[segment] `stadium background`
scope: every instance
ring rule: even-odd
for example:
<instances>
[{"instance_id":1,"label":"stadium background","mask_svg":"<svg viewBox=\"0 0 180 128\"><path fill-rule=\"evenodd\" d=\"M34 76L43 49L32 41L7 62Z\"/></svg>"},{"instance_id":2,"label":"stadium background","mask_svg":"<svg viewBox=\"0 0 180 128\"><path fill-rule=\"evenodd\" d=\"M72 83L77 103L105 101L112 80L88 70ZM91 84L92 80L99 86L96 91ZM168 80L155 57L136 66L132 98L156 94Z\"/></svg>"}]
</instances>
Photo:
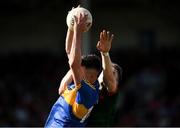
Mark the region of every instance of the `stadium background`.
<instances>
[{"instance_id":1,"label":"stadium background","mask_svg":"<svg viewBox=\"0 0 180 128\"><path fill-rule=\"evenodd\" d=\"M89 41L85 41L86 45L91 53L98 53L95 47L99 37L99 32L105 29L109 30L115 34L112 49L110 53L113 61L121 65L123 69L123 77L120 86L120 90L113 102L109 103L108 99L103 106L114 110L110 125L113 126L180 126L180 86L179 78L180 64L180 16L178 13L180 10L178 2L167 0L94 0L82 2L88 4L88 8L91 12L93 16L93 25L88 34ZM69 0L1 0L0 3L0 126L43 126L51 107L58 97L58 87L61 79L68 69L68 63L64 48L67 27L66 24L66 15L72 6L77 6L81 1ZM93 114L87 126L108 126L109 122L104 122L104 118L108 117L108 112L103 115L97 112L96 115L100 114L97 118L93 118Z\"/></svg>"}]
</instances>

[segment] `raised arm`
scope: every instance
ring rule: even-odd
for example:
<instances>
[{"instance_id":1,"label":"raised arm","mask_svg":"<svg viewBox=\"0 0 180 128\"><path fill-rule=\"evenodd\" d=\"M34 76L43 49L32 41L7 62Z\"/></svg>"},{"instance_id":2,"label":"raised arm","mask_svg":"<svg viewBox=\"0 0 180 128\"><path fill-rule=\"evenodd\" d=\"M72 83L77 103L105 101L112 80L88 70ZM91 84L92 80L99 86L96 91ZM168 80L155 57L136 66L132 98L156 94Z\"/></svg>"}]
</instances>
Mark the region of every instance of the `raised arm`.
<instances>
[{"instance_id":1,"label":"raised arm","mask_svg":"<svg viewBox=\"0 0 180 128\"><path fill-rule=\"evenodd\" d=\"M72 81L72 74L70 69L61 81L58 91L59 95L61 95L66 88L68 84L70 84ZM71 31L68 27L66 38L65 45L65 49L69 60L69 58L71 49L73 36L73 31Z\"/></svg>"},{"instance_id":2,"label":"raised arm","mask_svg":"<svg viewBox=\"0 0 180 128\"><path fill-rule=\"evenodd\" d=\"M61 95L66 88L68 84L70 84L72 81L72 75L71 70L69 70L66 75L65 75L61 81L58 91L59 95ZM67 54L69 60L69 58L71 49L73 36L73 31L72 31L68 28L66 36L65 46L65 50Z\"/></svg>"},{"instance_id":3,"label":"raised arm","mask_svg":"<svg viewBox=\"0 0 180 128\"><path fill-rule=\"evenodd\" d=\"M59 95L61 95L66 88L68 84L70 84L72 81L72 75L71 70L69 70L66 75L65 75L61 81L58 91ZM67 54L69 60L69 58L71 49L73 37L74 32L68 28L66 36L65 45L65 50ZM73 7L72 9L74 9Z\"/></svg>"},{"instance_id":4,"label":"raised arm","mask_svg":"<svg viewBox=\"0 0 180 128\"><path fill-rule=\"evenodd\" d=\"M87 18L87 15L83 14L80 13L77 17L75 15L74 18L74 32L73 36L71 49L69 57L69 65L72 72L73 82L74 80L75 85L78 85L81 81L83 78L83 74L81 68L81 55L82 41L82 37L83 31L85 27Z\"/></svg>"},{"instance_id":5,"label":"raised arm","mask_svg":"<svg viewBox=\"0 0 180 128\"><path fill-rule=\"evenodd\" d=\"M102 66L103 70L101 75L99 76L103 77L103 82L104 82L106 87L107 87L108 92L109 92L113 93L117 91L118 85L116 78L114 73L113 73L114 71L111 60L109 53L109 52L111 48L111 44L114 36L112 33L111 36L109 31L102 30L104 31L100 33L100 39L97 44L97 49L101 52L102 62Z\"/></svg>"}]
</instances>

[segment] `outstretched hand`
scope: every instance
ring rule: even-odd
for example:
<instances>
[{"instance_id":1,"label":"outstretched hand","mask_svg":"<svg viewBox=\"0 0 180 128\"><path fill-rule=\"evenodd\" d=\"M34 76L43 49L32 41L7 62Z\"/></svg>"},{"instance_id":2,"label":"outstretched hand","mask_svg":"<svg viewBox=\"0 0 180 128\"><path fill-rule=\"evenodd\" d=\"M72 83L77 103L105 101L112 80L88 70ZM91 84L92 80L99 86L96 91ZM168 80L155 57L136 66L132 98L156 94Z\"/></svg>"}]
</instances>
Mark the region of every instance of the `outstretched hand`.
<instances>
[{"instance_id":1,"label":"outstretched hand","mask_svg":"<svg viewBox=\"0 0 180 128\"><path fill-rule=\"evenodd\" d=\"M74 17L74 29L79 30L77 31L83 32L85 30L87 23L86 24L88 14L82 12L82 13L75 14ZM78 8L81 6L79 5L77 8Z\"/></svg>"},{"instance_id":2,"label":"outstretched hand","mask_svg":"<svg viewBox=\"0 0 180 128\"><path fill-rule=\"evenodd\" d=\"M115 35L111 34L109 33L111 32L104 30L100 33L100 40L98 41L97 46L96 46L99 51L102 52L109 52L111 48L112 41L114 36Z\"/></svg>"}]
</instances>

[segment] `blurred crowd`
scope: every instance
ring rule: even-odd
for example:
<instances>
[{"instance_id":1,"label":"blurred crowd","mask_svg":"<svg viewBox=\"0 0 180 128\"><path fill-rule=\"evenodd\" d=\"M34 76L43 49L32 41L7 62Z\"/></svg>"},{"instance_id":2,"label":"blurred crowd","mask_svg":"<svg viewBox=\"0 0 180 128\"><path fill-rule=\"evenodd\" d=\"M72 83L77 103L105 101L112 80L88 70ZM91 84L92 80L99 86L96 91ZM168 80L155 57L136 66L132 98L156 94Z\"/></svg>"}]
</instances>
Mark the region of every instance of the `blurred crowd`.
<instances>
[{"instance_id":1,"label":"blurred crowd","mask_svg":"<svg viewBox=\"0 0 180 128\"><path fill-rule=\"evenodd\" d=\"M114 95L109 95L105 92L101 93L98 105L95 106L88 122L87 126L180 126L180 91L179 87L180 83L179 79L180 63L179 59L180 53L177 48L165 49L155 52L142 53L139 51L124 52L126 51L117 52L113 51L111 54L112 60L120 64L123 69L123 73L122 80L119 86L119 92ZM68 70L68 64L66 54L59 55L50 53L15 53L17 54L0 55L0 102L0 126L43 126L52 106L58 97L58 89L61 79Z\"/></svg>"},{"instance_id":2,"label":"blurred crowd","mask_svg":"<svg viewBox=\"0 0 180 128\"><path fill-rule=\"evenodd\" d=\"M0 126L43 126L45 120L52 105L56 100L58 96L58 91L57 91L59 83L61 79L65 69L64 63L66 63L61 57L45 53L40 54L38 53L25 53L21 54L14 54L6 56L0 56L1 61L1 65L0 70L1 70L0 83Z\"/></svg>"}]
</instances>

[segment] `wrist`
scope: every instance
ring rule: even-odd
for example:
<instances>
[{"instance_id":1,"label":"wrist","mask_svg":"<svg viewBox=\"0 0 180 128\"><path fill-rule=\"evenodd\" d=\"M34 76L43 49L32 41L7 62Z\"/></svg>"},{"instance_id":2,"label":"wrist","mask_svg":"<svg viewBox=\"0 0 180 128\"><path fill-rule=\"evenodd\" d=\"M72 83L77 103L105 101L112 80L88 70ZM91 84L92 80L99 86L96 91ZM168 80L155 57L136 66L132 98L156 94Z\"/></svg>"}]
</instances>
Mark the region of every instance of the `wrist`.
<instances>
[{"instance_id":1,"label":"wrist","mask_svg":"<svg viewBox=\"0 0 180 128\"><path fill-rule=\"evenodd\" d=\"M79 36L83 35L82 34L82 32L78 29L74 29L73 33L74 31L74 35Z\"/></svg>"},{"instance_id":2,"label":"wrist","mask_svg":"<svg viewBox=\"0 0 180 128\"><path fill-rule=\"evenodd\" d=\"M109 52L102 52L100 53L104 56L109 56Z\"/></svg>"},{"instance_id":3,"label":"wrist","mask_svg":"<svg viewBox=\"0 0 180 128\"><path fill-rule=\"evenodd\" d=\"M75 28L74 31L74 33L82 34L83 33L81 29L79 28Z\"/></svg>"}]
</instances>

